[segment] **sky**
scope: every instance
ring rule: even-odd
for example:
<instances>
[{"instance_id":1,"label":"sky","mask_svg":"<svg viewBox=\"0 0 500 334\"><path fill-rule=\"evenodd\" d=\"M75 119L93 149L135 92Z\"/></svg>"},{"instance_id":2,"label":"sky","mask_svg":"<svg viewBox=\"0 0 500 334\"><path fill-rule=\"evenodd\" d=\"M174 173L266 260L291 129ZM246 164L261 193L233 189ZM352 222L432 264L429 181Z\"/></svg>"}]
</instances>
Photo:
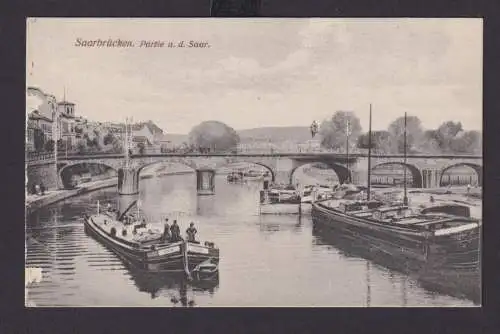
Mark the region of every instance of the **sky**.
<instances>
[{"instance_id":1,"label":"sky","mask_svg":"<svg viewBox=\"0 0 500 334\"><path fill-rule=\"evenodd\" d=\"M373 109L373 130L386 129L391 122L404 114L419 116L425 129L435 128L445 121L461 121L465 130L482 130L482 19L476 19L260 19L139 19L29 18L27 22L27 85L38 87L60 100L64 98L76 104L75 113L93 120L123 122L127 116L139 121L152 120L168 133L188 133L192 127L205 120L219 120L238 130L266 126L309 126L313 120L321 121L331 117L336 110L354 111L360 119L363 130L368 131L369 104ZM141 40L186 41L207 41L211 48L137 48ZM77 38L84 40L109 39L133 40L135 48L89 48L74 46Z\"/></svg>"}]
</instances>

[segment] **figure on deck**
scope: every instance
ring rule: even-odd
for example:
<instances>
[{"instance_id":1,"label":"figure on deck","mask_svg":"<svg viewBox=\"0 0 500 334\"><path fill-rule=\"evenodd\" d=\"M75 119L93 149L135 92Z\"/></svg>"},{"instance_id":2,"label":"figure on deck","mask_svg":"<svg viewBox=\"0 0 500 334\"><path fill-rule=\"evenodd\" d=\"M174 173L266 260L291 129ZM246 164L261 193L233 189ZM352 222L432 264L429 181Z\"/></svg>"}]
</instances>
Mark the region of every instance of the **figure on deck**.
<instances>
[{"instance_id":1,"label":"figure on deck","mask_svg":"<svg viewBox=\"0 0 500 334\"><path fill-rule=\"evenodd\" d=\"M195 229L194 224L192 221L190 224L190 227L186 230L187 238L188 241L192 242L196 241L195 238L195 236L197 232L196 227Z\"/></svg>"},{"instance_id":2,"label":"figure on deck","mask_svg":"<svg viewBox=\"0 0 500 334\"><path fill-rule=\"evenodd\" d=\"M180 229L178 225L176 220L174 220L172 225L170 228L171 236L171 240L174 242L182 240L180 234Z\"/></svg>"},{"instance_id":3,"label":"figure on deck","mask_svg":"<svg viewBox=\"0 0 500 334\"><path fill-rule=\"evenodd\" d=\"M163 234L163 240L166 241L170 241L171 239L170 228L168 222L168 218L166 218L165 221L164 229Z\"/></svg>"}]
</instances>

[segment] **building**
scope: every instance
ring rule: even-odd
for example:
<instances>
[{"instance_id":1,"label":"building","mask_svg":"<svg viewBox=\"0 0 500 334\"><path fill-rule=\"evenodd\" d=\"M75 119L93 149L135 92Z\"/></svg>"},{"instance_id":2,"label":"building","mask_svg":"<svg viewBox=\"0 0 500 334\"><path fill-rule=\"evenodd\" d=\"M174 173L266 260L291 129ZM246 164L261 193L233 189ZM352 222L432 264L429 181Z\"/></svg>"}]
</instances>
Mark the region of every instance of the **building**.
<instances>
[{"instance_id":1,"label":"building","mask_svg":"<svg viewBox=\"0 0 500 334\"><path fill-rule=\"evenodd\" d=\"M56 104L55 97L45 93L40 89L36 87L28 87L26 93L26 120L27 124L26 131L26 150L30 152L39 150L43 150L46 142L52 139L53 129L53 119L56 108Z\"/></svg>"},{"instance_id":2,"label":"building","mask_svg":"<svg viewBox=\"0 0 500 334\"><path fill-rule=\"evenodd\" d=\"M156 133L153 138L154 142L154 145L157 150L158 148L160 152L167 152L176 148L173 142L167 138L167 136L162 133Z\"/></svg>"},{"instance_id":3,"label":"building","mask_svg":"<svg viewBox=\"0 0 500 334\"><path fill-rule=\"evenodd\" d=\"M139 124L137 125L133 125L132 128L132 132L131 134L132 138L132 142L136 144L137 146L140 142L141 143L145 145L145 147L149 147L153 146L154 140L154 134L152 130L147 125L143 124Z\"/></svg>"},{"instance_id":4,"label":"building","mask_svg":"<svg viewBox=\"0 0 500 334\"><path fill-rule=\"evenodd\" d=\"M76 134L75 127L76 123L75 116L75 104L67 101L64 101L57 103L57 110L59 122L59 129L60 139L66 143L66 147L71 148L76 145Z\"/></svg>"},{"instance_id":5,"label":"building","mask_svg":"<svg viewBox=\"0 0 500 334\"><path fill-rule=\"evenodd\" d=\"M25 149L27 152L31 152L35 151L35 135L37 128L35 122L35 121L28 117L26 131Z\"/></svg>"}]
</instances>

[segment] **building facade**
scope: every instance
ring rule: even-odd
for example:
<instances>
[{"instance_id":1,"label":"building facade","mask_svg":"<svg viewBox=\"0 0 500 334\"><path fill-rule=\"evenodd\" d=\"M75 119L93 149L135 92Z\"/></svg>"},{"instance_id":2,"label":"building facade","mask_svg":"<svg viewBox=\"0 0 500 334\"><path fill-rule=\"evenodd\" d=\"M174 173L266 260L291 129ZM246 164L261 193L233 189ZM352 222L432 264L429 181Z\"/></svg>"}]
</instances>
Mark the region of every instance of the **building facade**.
<instances>
[{"instance_id":1,"label":"building facade","mask_svg":"<svg viewBox=\"0 0 500 334\"><path fill-rule=\"evenodd\" d=\"M76 144L76 140L75 123L76 125L75 116L75 104L67 101L63 101L58 103L57 104L57 109L59 124L59 138L65 143L67 148L73 148Z\"/></svg>"}]
</instances>

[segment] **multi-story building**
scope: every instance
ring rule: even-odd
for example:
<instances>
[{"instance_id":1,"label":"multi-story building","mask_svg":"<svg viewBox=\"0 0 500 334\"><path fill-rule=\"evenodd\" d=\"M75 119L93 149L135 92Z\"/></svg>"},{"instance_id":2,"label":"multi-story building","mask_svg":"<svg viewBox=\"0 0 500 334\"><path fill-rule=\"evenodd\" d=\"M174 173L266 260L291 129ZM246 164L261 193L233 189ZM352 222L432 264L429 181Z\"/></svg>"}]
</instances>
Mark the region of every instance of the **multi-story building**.
<instances>
[{"instance_id":1,"label":"multi-story building","mask_svg":"<svg viewBox=\"0 0 500 334\"><path fill-rule=\"evenodd\" d=\"M53 127L53 120L56 104L54 96L44 93L41 89L34 87L28 87L26 93L26 119L27 123L26 134L26 150L29 151L42 150L46 142L52 139Z\"/></svg>"},{"instance_id":2,"label":"multi-story building","mask_svg":"<svg viewBox=\"0 0 500 334\"><path fill-rule=\"evenodd\" d=\"M136 125L132 126L132 141L137 144L142 143L146 146L144 147L149 147L153 145L154 141L154 134L153 132L147 125L143 124L138 124L140 125Z\"/></svg>"},{"instance_id":3,"label":"multi-story building","mask_svg":"<svg viewBox=\"0 0 500 334\"><path fill-rule=\"evenodd\" d=\"M28 118L27 123L26 132L25 149L27 152L31 152L35 151L35 133L37 129L35 122L32 119Z\"/></svg>"},{"instance_id":4,"label":"multi-story building","mask_svg":"<svg viewBox=\"0 0 500 334\"><path fill-rule=\"evenodd\" d=\"M62 140L66 143L66 147L72 148L76 145L75 116L75 104L67 101L63 101L58 103L57 104L57 109L59 122L60 138Z\"/></svg>"}]
</instances>

